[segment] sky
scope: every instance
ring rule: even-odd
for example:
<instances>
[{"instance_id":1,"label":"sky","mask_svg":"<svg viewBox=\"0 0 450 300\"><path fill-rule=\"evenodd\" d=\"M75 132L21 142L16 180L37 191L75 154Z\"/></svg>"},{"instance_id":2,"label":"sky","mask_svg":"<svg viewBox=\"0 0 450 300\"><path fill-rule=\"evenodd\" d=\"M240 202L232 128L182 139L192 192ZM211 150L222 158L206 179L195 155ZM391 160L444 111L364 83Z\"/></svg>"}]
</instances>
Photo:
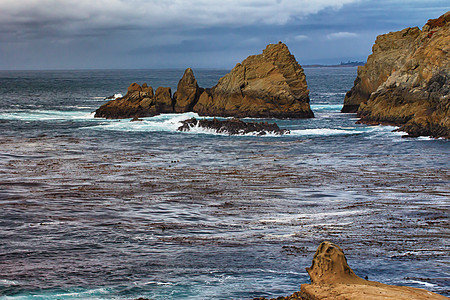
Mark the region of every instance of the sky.
<instances>
[{"instance_id":1,"label":"sky","mask_svg":"<svg viewBox=\"0 0 450 300\"><path fill-rule=\"evenodd\" d=\"M377 35L414 26L422 27L428 19L438 17L450 9L449 0L261 0L39 0L0 0L0 70L83 69L137 69L160 68L218 68L229 69L250 55L261 53L267 44L281 41L285 43L301 65L312 64L337 64L348 61L366 61Z\"/></svg>"}]
</instances>

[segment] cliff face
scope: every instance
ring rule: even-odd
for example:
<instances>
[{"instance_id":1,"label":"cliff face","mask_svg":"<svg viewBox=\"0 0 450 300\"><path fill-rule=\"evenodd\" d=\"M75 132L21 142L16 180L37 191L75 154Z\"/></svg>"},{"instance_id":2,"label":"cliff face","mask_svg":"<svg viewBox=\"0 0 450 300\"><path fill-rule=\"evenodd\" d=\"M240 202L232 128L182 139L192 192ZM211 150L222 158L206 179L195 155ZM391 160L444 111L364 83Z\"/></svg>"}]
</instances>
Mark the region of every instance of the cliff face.
<instances>
[{"instance_id":1,"label":"cliff face","mask_svg":"<svg viewBox=\"0 0 450 300\"><path fill-rule=\"evenodd\" d=\"M309 92L303 70L288 49L286 45L281 43L268 45L262 54L251 56L239 63L226 75L220 79L217 85L203 93L198 102L194 107L194 111L202 115L249 117L301 118L314 117L309 105Z\"/></svg>"},{"instance_id":2,"label":"cliff face","mask_svg":"<svg viewBox=\"0 0 450 300\"><path fill-rule=\"evenodd\" d=\"M357 77L351 90L347 92L344 101L344 106L341 112L352 113L357 112L360 104L367 102L372 92L376 91L379 86L383 84L392 73L400 68L406 61L407 55L415 45L415 41L420 34L420 30L417 28L407 28L398 32L394 32L378 36L372 49L372 54L368 57L367 62L364 66L359 66L358 69Z\"/></svg>"},{"instance_id":3,"label":"cliff face","mask_svg":"<svg viewBox=\"0 0 450 300\"><path fill-rule=\"evenodd\" d=\"M450 11L437 19L429 20L422 30L409 28L399 32L393 33L379 37L374 47L374 53L370 56L366 65L359 70L355 85L346 95L343 111L354 111L355 106L359 106L357 113L363 123L381 123L392 124L401 126L400 130L407 132L411 136L426 136L450 138ZM390 42L393 46L389 47Z\"/></svg>"},{"instance_id":4,"label":"cliff face","mask_svg":"<svg viewBox=\"0 0 450 300\"><path fill-rule=\"evenodd\" d=\"M289 51L286 45L281 43L268 45L262 54L251 56L240 63L229 73L219 80L218 84L210 89L203 89L199 87L191 69L186 70L172 98L170 88L158 88L153 96L153 89L145 84L142 87L135 83L130 86L126 95L122 98L111 101L101 106L96 112L95 117L116 118L146 117L156 115L160 113L179 113L193 111L201 115L214 116L285 118L308 118L314 116L309 105L309 92L303 70Z\"/></svg>"}]
</instances>

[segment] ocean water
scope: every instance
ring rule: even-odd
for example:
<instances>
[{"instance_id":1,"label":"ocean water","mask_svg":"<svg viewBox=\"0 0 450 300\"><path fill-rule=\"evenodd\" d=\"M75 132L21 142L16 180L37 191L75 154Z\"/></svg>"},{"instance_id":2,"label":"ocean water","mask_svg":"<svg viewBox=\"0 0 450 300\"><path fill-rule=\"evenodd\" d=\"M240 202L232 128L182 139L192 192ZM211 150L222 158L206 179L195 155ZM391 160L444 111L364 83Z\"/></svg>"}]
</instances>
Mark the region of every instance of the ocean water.
<instances>
[{"instance_id":1,"label":"ocean water","mask_svg":"<svg viewBox=\"0 0 450 300\"><path fill-rule=\"evenodd\" d=\"M315 250L321 241L330 240L344 248L349 264L359 276L386 283L423 288L450 296L449 221L450 187L450 144L447 140L426 138L406 139L394 127L358 125L356 115L340 113L345 92L351 88L357 68L306 68L306 72L315 119L302 120L267 120L291 131L289 136L237 136L219 135L206 131L178 132L179 121L192 117L195 113L159 115L142 121L94 119L92 112L105 102L104 98L116 94L125 94L128 84L146 82L153 87L168 86L174 91L184 70L35 71L0 71L0 299L134 299L141 297L152 299L246 299L287 295L299 290L301 284L310 281L305 269L310 266ZM228 70L193 70L202 87L212 87Z\"/></svg>"}]
</instances>

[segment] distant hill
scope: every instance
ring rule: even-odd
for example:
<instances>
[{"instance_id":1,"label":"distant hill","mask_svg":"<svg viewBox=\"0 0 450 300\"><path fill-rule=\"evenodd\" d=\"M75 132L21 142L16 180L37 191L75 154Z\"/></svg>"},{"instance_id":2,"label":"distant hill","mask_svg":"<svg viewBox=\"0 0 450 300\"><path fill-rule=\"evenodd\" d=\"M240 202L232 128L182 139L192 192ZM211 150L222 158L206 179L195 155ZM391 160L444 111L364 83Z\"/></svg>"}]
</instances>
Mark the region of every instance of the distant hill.
<instances>
[{"instance_id":1,"label":"distant hill","mask_svg":"<svg viewBox=\"0 0 450 300\"><path fill-rule=\"evenodd\" d=\"M305 68L324 67L349 67L362 66L366 64L366 62L360 61L350 61L346 62L341 62L340 64L334 65L325 65L319 64L307 65L303 65L301 66Z\"/></svg>"}]
</instances>

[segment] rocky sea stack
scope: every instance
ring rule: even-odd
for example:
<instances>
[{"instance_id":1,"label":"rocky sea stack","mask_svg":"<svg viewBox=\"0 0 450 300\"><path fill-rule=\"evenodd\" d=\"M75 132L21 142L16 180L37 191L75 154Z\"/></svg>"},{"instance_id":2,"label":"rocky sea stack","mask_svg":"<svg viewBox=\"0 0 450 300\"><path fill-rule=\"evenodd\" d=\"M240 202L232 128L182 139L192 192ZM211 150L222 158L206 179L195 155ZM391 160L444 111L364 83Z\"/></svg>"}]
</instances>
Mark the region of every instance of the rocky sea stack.
<instances>
[{"instance_id":1,"label":"rocky sea stack","mask_svg":"<svg viewBox=\"0 0 450 300\"><path fill-rule=\"evenodd\" d=\"M199 87L191 69L187 69L178 84L176 91L172 97L170 88L158 88L153 95L153 89L145 84L141 85L133 83L124 97L109 101L96 110L95 117L112 118L148 117L163 113L172 113L195 112L204 116L237 117L282 118L308 118L315 117L309 106L309 93L304 72L286 45L281 42L277 44L269 44L262 54L251 56L239 63L212 88L204 89Z\"/></svg>"},{"instance_id":2,"label":"rocky sea stack","mask_svg":"<svg viewBox=\"0 0 450 300\"><path fill-rule=\"evenodd\" d=\"M363 279L357 276L349 266L343 251L340 247L330 242L325 241L320 244L314 256L311 267L306 268L311 280L311 284L302 284L300 292L296 292L290 296L277 298L272 300L326 300L330 299L343 300L359 300L363 299L380 300L388 299L407 300L431 299L439 300L448 299L447 297L421 289L403 286L396 286ZM263 300L266 298L257 298L254 300Z\"/></svg>"},{"instance_id":3,"label":"rocky sea stack","mask_svg":"<svg viewBox=\"0 0 450 300\"><path fill-rule=\"evenodd\" d=\"M220 116L278 118L310 118L314 116L309 104L309 92L304 71L290 52L285 44L280 42L276 44L269 44L262 54L250 56L233 68L230 73L221 78L216 86L204 92L193 110L201 115Z\"/></svg>"},{"instance_id":4,"label":"rocky sea stack","mask_svg":"<svg viewBox=\"0 0 450 300\"><path fill-rule=\"evenodd\" d=\"M426 136L450 138L450 11L436 19L430 19L421 30L417 27L378 36L373 47L373 53L368 57L366 65L358 68L358 74L353 87L345 96L343 112L356 112L363 123L376 124L389 124L401 126L399 130L407 132L411 136Z\"/></svg>"}]
</instances>

